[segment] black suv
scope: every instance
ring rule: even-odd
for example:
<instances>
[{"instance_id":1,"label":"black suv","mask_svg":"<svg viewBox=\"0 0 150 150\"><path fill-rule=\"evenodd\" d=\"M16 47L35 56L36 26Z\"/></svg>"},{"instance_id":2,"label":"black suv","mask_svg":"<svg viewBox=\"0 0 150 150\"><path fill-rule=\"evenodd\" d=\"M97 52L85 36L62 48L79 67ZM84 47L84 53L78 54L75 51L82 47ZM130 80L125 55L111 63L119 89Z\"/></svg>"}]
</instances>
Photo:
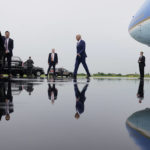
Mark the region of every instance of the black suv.
<instances>
[{"instance_id":1,"label":"black suv","mask_svg":"<svg viewBox=\"0 0 150 150\"><path fill-rule=\"evenodd\" d=\"M44 71L44 69L40 67L37 67L33 66L33 68L32 72L34 76L38 77L44 74L45 74ZM27 74L28 73L27 66L27 62L25 62L23 66L24 70L24 74Z\"/></svg>"},{"instance_id":2,"label":"black suv","mask_svg":"<svg viewBox=\"0 0 150 150\"><path fill-rule=\"evenodd\" d=\"M73 72L71 72L64 68L56 68L56 72L55 70L56 74L56 76L60 76L73 77ZM50 75L54 74L53 73L53 67L50 71Z\"/></svg>"},{"instance_id":3,"label":"black suv","mask_svg":"<svg viewBox=\"0 0 150 150\"><path fill-rule=\"evenodd\" d=\"M24 74L27 74L27 65L25 62L24 64L20 57L14 56L12 57L11 68L11 72L13 76L16 76L18 73L22 78ZM41 75L45 73L44 72L43 68L33 66L33 73L36 77ZM5 68L4 66L3 71L2 73L7 74L8 72L8 64L6 60L5 61Z\"/></svg>"},{"instance_id":4,"label":"black suv","mask_svg":"<svg viewBox=\"0 0 150 150\"><path fill-rule=\"evenodd\" d=\"M18 57L14 56L12 57L11 68L11 72L13 76L14 74L14 76L18 74L21 76L23 76L23 61ZM5 61L5 65L2 72L3 74L7 74L8 72L8 64L6 60Z\"/></svg>"}]
</instances>

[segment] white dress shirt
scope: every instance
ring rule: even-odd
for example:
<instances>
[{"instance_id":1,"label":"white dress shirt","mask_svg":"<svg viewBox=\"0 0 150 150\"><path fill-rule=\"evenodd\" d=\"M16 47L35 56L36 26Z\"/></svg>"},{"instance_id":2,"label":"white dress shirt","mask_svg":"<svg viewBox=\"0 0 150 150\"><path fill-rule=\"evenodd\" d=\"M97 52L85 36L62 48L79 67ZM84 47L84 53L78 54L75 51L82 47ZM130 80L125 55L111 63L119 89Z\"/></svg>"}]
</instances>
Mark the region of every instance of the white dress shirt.
<instances>
[{"instance_id":1,"label":"white dress shirt","mask_svg":"<svg viewBox=\"0 0 150 150\"><path fill-rule=\"evenodd\" d=\"M4 45L7 51L8 50L9 51L9 49L8 49L9 38L7 38L5 39L5 42L7 42L7 45ZM5 44L6 44L6 43Z\"/></svg>"},{"instance_id":2,"label":"white dress shirt","mask_svg":"<svg viewBox=\"0 0 150 150\"><path fill-rule=\"evenodd\" d=\"M55 53L51 53L51 58L54 62L55 54Z\"/></svg>"},{"instance_id":3,"label":"white dress shirt","mask_svg":"<svg viewBox=\"0 0 150 150\"><path fill-rule=\"evenodd\" d=\"M82 39L81 39L77 42L77 46L78 46Z\"/></svg>"}]
</instances>

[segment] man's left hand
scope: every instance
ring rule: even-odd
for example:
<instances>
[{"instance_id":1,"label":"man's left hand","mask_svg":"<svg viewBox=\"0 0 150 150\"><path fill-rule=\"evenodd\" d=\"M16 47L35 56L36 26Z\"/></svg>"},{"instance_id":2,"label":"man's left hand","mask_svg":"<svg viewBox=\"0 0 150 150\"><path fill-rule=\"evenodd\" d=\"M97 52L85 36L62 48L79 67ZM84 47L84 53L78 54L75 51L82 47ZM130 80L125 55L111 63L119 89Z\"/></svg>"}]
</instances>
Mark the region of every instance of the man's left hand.
<instances>
[{"instance_id":1,"label":"man's left hand","mask_svg":"<svg viewBox=\"0 0 150 150\"><path fill-rule=\"evenodd\" d=\"M80 57L81 56L79 53L76 55Z\"/></svg>"},{"instance_id":2,"label":"man's left hand","mask_svg":"<svg viewBox=\"0 0 150 150\"><path fill-rule=\"evenodd\" d=\"M10 53L9 52L9 50L6 50L6 54Z\"/></svg>"}]
</instances>

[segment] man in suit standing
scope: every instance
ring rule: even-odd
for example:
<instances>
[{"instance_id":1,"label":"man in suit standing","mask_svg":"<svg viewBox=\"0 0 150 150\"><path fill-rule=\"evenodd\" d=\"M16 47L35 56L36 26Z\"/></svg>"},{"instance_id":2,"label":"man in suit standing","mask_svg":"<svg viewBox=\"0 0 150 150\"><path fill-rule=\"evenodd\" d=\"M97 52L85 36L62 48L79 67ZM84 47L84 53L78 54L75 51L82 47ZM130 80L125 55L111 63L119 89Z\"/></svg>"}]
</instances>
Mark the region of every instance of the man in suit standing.
<instances>
[{"instance_id":1,"label":"man in suit standing","mask_svg":"<svg viewBox=\"0 0 150 150\"><path fill-rule=\"evenodd\" d=\"M13 50L14 46L13 39L10 38L10 32L8 31L5 32L5 37L3 37L4 45L5 49L4 62L4 66L5 64L5 58L7 58L8 66L8 74L10 78L11 74L11 59L13 55Z\"/></svg>"},{"instance_id":2,"label":"man in suit standing","mask_svg":"<svg viewBox=\"0 0 150 150\"><path fill-rule=\"evenodd\" d=\"M33 60L31 59L31 55L27 61L26 60L27 66L27 75L31 77L32 77L33 64L34 64Z\"/></svg>"},{"instance_id":3,"label":"man in suit standing","mask_svg":"<svg viewBox=\"0 0 150 150\"><path fill-rule=\"evenodd\" d=\"M145 62L145 56L143 56L143 52L140 52L140 56L138 61L139 65L140 77L140 79L143 79L144 78L144 74Z\"/></svg>"},{"instance_id":4,"label":"man in suit standing","mask_svg":"<svg viewBox=\"0 0 150 150\"><path fill-rule=\"evenodd\" d=\"M56 75L55 72L55 67L58 63L58 56L56 52L55 54L55 49L52 49L52 51L49 55L48 60L49 67L47 73L47 75L48 77L51 67L53 67L53 75L55 76Z\"/></svg>"},{"instance_id":5,"label":"man in suit standing","mask_svg":"<svg viewBox=\"0 0 150 150\"><path fill-rule=\"evenodd\" d=\"M0 77L2 77L2 76L3 62L5 50L4 46L4 42L0 31Z\"/></svg>"},{"instance_id":6,"label":"man in suit standing","mask_svg":"<svg viewBox=\"0 0 150 150\"><path fill-rule=\"evenodd\" d=\"M77 42L78 40L77 45L77 53L75 66L74 73L74 79L76 79L77 73L80 63L82 63L83 66L87 74L87 76L88 80L90 76L91 76L87 65L86 62L86 58L87 56L85 51L86 47L86 45L85 41L81 39L81 35L77 35L76 38Z\"/></svg>"}]
</instances>

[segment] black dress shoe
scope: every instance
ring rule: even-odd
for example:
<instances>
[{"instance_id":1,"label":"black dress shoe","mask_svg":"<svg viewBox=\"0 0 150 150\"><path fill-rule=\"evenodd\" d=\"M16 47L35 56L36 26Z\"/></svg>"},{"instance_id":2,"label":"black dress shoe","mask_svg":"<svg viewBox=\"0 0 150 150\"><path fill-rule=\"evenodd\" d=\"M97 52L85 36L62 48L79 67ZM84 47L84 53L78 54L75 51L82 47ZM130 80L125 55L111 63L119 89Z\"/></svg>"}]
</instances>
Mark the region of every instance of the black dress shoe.
<instances>
[{"instance_id":1,"label":"black dress shoe","mask_svg":"<svg viewBox=\"0 0 150 150\"><path fill-rule=\"evenodd\" d=\"M90 79L91 75L87 75L87 77L85 78Z\"/></svg>"}]
</instances>

